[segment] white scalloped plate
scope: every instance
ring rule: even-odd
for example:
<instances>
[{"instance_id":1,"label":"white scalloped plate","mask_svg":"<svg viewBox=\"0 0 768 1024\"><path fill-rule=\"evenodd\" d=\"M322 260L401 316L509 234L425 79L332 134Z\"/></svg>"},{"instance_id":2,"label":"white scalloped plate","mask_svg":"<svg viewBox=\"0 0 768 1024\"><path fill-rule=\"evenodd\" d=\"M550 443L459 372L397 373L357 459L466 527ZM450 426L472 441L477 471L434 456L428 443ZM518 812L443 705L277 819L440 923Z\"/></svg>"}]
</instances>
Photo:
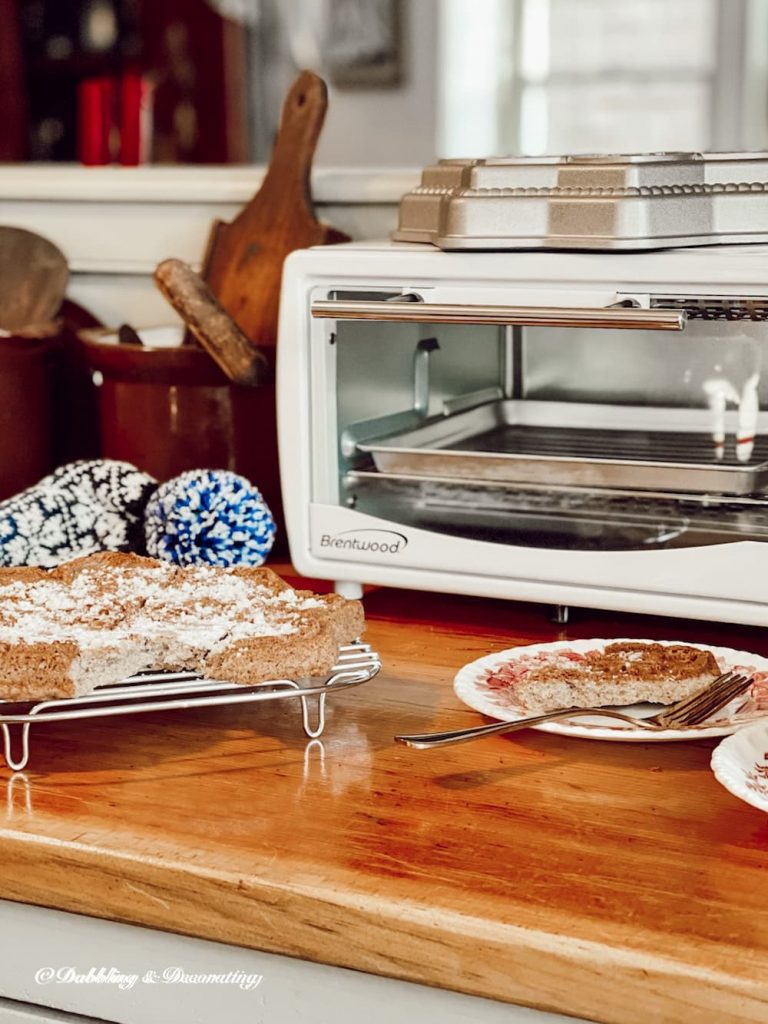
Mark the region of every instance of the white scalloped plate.
<instances>
[{"instance_id":1,"label":"white scalloped plate","mask_svg":"<svg viewBox=\"0 0 768 1024\"><path fill-rule=\"evenodd\" d=\"M768 813L768 722L761 720L741 729L718 745L711 756L711 766L717 781L735 796L761 811Z\"/></svg>"},{"instance_id":2,"label":"white scalloped plate","mask_svg":"<svg viewBox=\"0 0 768 1024\"><path fill-rule=\"evenodd\" d=\"M712 652L723 671L735 666L743 666L755 672L768 672L768 659L750 652L683 641L641 641L623 638L560 641L522 646L485 656L464 666L454 678L454 691L463 703L489 717L503 721L515 721L530 715L524 708L503 702L502 691L491 691L482 684L487 671L524 655L565 650L583 653L615 642L644 642L668 645L684 643L688 646ZM734 713L743 698L719 714L717 724L696 729L651 731L598 716L546 723L533 727L544 732L580 738L627 742L665 742L729 736L755 720L755 713L742 717ZM637 717L648 717L659 711L659 705L638 704L615 709ZM762 718L768 712L760 712Z\"/></svg>"}]
</instances>

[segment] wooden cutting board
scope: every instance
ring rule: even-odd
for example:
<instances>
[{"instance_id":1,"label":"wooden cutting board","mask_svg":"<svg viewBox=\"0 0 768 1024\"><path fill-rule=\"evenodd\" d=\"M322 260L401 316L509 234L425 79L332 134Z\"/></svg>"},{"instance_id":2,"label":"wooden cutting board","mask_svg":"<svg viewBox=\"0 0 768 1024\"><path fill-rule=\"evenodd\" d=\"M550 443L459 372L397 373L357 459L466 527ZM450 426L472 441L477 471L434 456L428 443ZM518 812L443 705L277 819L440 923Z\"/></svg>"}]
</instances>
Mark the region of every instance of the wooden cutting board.
<instances>
[{"instance_id":1,"label":"wooden cutting board","mask_svg":"<svg viewBox=\"0 0 768 1024\"><path fill-rule=\"evenodd\" d=\"M343 233L317 220L311 199L310 174L313 156L327 107L327 91L323 79L306 70L295 80L284 103L279 130L268 171L259 191L232 222L215 222L209 239L202 275L214 295L255 345L272 349L276 343L279 294L283 260L294 249L349 240Z\"/></svg>"}]
</instances>

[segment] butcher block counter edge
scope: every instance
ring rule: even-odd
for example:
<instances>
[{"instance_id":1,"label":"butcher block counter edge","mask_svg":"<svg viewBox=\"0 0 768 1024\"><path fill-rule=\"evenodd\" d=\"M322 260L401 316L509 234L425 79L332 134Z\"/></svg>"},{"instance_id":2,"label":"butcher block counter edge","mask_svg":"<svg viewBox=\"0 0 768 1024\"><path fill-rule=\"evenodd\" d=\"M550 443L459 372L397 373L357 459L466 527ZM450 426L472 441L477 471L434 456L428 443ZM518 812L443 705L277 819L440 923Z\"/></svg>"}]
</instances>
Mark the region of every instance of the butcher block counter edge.
<instances>
[{"instance_id":1,"label":"butcher block counter edge","mask_svg":"<svg viewBox=\"0 0 768 1024\"><path fill-rule=\"evenodd\" d=\"M689 962L512 924L504 925L435 908L370 897L334 888L310 890L288 884L277 886L265 880L217 876L198 867L87 849L75 843L59 843L1 832L0 840L3 865L0 897L339 966L607 1022L691 1020L724 1022L768 1021L768 984L764 978L751 981Z\"/></svg>"}]
</instances>

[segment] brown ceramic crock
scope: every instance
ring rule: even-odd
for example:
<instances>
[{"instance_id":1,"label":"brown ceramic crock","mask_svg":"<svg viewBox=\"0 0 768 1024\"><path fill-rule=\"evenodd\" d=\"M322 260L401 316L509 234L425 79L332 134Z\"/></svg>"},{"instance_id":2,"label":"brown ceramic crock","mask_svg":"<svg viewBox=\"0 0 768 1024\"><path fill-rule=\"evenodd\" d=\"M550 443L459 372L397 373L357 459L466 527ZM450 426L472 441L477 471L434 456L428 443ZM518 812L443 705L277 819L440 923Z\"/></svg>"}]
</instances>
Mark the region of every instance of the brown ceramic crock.
<instances>
[{"instance_id":1,"label":"brown ceramic crock","mask_svg":"<svg viewBox=\"0 0 768 1024\"><path fill-rule=\"evenodd\" d=\"M29 336L0 337L0 501L5 499L36 483L52 469L54 464L52 409L53 374L56 352L57 325L52 324L30 330Z\"/></svg>"},{"instance_id":2,"label":"brown ceramic crock","mask_svg":"<svg viewBox=\"0 0 768 1024\"><path fill-rule=\"evenodd\" d=\"M271 385L254 388L232 385L206 352L194 345L159 348L99 341L99 332L80 332L92 370L101 373L99 392L102 456L127 461L162 481L191 469L228 469L243 475L258 487L276 518L282 518L276 454L275 419L263 416L275 388Z\"/></svg>"}]
</instances>

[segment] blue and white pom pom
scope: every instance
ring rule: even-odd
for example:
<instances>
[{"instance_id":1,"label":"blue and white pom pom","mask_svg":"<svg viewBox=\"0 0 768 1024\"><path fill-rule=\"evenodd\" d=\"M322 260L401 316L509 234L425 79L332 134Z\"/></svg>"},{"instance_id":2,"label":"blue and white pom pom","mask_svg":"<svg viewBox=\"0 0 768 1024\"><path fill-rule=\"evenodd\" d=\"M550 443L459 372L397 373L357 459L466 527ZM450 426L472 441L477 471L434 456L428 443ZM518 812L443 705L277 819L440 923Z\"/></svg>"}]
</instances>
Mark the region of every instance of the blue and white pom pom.
<instances>
[{"instance_id":1,"label":"blue and white pom pom","mask_svg":"<svg viewBox=\"0 0 768 1024\"><path fill-rule=\"evenodd\" d=\"M148 501L144 517L146 548L149 555L180 565L205 564L222 567L241 565L258 566L264 562L274 542L276 527L271 513L258 490L245 478L226 470L191 470L161 485Z\"/></svg>"}]
</instances>

